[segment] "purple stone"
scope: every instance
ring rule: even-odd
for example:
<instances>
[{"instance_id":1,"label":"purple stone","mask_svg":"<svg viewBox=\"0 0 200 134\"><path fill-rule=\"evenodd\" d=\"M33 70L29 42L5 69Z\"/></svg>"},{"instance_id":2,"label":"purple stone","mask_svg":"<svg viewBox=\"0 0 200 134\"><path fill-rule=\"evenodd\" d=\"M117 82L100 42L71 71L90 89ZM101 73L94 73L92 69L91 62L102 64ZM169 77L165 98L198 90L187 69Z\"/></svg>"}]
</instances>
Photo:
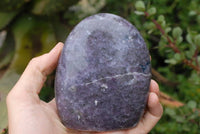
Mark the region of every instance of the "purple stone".
<instances>
[{"instance_id":1,"label":"purple stone","mask_svg":"<svg viewBox=\"0 0 200 134\"><path fill-rule=\"evenodd\" d=\"M67 39L61 55L57 69L55 84L56 101L59 115L63 123L67 128L84 131L112 131L130 128L136 126L144 112L147 100L151 76L150 67L150 56L146 45L142 37L136 28L130 23L121 17L111 14L103 13L88 17L79 23L70 34Z\"/></svg>"}]
</instances>

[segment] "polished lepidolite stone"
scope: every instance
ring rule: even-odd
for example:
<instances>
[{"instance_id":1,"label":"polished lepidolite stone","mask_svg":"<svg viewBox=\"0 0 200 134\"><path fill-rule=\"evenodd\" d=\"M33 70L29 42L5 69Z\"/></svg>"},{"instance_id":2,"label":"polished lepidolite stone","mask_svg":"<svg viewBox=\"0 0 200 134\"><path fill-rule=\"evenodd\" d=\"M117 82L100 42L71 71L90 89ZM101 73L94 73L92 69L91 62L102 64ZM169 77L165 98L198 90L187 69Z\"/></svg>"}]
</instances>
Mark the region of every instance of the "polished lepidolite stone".
<instances>
[{"instance_id":1,"label":"polished lepidolite stone","mask_svg":"<svg viewBox=\"0 0 200 134\"><path fill-rule=\"evenodd\" d=\"M57 69L55 84L56 101L59 115L63 123L67 128L85 131L110 131L130 128L136 126L144 111L146 105L148 94L151 75L150 70L150 56L146 45L138 30L130 23L121 17L111 14L103 13L88 17L79 23L68 36L60 58Z\"/></svg>"}]
</instances>

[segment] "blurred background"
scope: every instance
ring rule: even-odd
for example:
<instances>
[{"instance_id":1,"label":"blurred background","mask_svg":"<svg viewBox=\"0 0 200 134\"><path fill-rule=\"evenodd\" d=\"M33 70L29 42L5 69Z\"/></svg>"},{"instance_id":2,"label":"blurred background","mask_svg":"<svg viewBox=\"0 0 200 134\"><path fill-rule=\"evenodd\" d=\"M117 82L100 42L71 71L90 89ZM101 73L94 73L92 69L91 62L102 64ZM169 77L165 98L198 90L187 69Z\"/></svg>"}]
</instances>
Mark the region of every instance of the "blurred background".
<instances>
[{"instance_id":1,"label":"blurred background","mask_svg":"<svg viewBox=\"0 0 200 134\"><path fill-rule=\"evenodd\" d=\"M72 28L77 24L85 17L101 12L112 13L121 16L131 22L141 33L145 40L151 54L152 64L152 76L159 84L161 92L159 96L164 108L164 113L162 118L150 134L200 134L200 0L176 0L172 1L166 0L159 1L147 0L140 1L136 0L1 0L0 3L0 134L7 134L7 117L5 100L7 94L20 76L27 64L31 58L47 52L59 41L64 42ZM48 77L39 97L45 101L51 100L54 96L54 82L55 72Z\"/></svg>"}]
</instances>

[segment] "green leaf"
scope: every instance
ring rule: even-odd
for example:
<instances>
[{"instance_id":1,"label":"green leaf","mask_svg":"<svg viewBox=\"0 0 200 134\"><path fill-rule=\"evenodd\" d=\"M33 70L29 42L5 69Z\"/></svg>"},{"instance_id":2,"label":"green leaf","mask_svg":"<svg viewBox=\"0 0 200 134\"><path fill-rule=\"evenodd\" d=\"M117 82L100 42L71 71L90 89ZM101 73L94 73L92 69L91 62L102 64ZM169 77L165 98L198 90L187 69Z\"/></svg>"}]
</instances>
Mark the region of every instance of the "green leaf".
<instances>
[{"instance_id":1,"label":"green leaf","mask_svg":"<svg viewBox=\"0 0 200 134\"><path fill-rule=\"evenodd\" d=\"M6 39L7 31L3 30L5 31L0 31L0 53L2 48L2 47L5 40Z\"/></svg>"},{"instance_id":2,"label":"green leaf","mask_svg":"<svg viewBox=\"0 0 200 134\"><path fill-rule=\"evenodd\" d=\"M176 39L176 44L180 44L183 40L183 38L184 37L180 36Z\"/></svg>"},{"instance_id":3,"label":"green leaf","mask_svg":"<svg viewBox=\"0 0 200 134\"><path fill-rule=\"evenodd\" d=\"M197 57L198 63L200 63L200 56Z\"/></svg>"},{"instance_id":4,"label":"green leaf","mask_svg":"<svg viewBox=\"0 0 200 134\"><path fill-rule=\"evenodd\" d=\"M10 12L6 13L8 12L3 13L5 12L0 12L0 29L2 29L10 23L15 16L16 16L17 12Z\"/></svg>"},{"instance_id":5,"label":"green leaf","mask_svg":"<svg viewBox=\"0 0 200 134\"><path fill-rule=\"evenodd\" d=\"M8 32L6 36L5 34L5 39L2 44L2 47L0 49L0 70L4 68L4 69L8 67L8 66L12 60L14 52L15 47L14 44L14 39L11 32Z\"/></svg>"},{"instance_id":6,"label":"green leaf","mask_svg":"<svg viewBox=\"0 0 200 134\"><path fill-rule=\"evenodd\" d=\"M178 63L177 62L175 59L166 59L165 62L166 63L174 65Z\"/></svg>"},{"instance_id":7,"label":"green leaf","mask_svg":"<svg viewBox=\"0 0 200 134\"><path fill-rule=\"evenodd\" d=\"M140 11L134 11L136 15L144 15L144 12Z\"/></svg>"},{"instance_id":8,"label":"green leaf","mask_svg":"<svg viewBox=\"0 0 200 134\"><path fill-rule=\"evenodd\" d=\"M152 15L156 14L156 8L155 7L152 7L146 11L150 14L148 15Z\"/></svg>"},{"instance_id":9,"label":"green leaf","mask_svg":"<svg viewBox=\"0 0 200 134\"><path fill-rule=\"evenodd\" d=\"M155 30L153 29L151 29L146 33L150 34Z\"/></svg>"},{"instance_id":10,"label":"green leaf","mask_svg":"<svg viewBox=\"0 0 200 134\"><path fill-rule=\"evenodd\" d=\"M155 29L156 27L154 23L152 22L146 22L144 25L145 28L149 30L150 29Z\"/></svg>"},{"instance_id":11,"label":"green leaf","mask_svg":"<svg viewBox=\"0 0 200 134\"><path fill-rule=\"evenodd\" d=\"M166 23L165 18L163 15L160 15L157 20L159 24L163 27L165 27Z\"/></svg>"},{"instance_id":12,"label":"green leaf","mask_svg":"<svg viewBox=\"0 0 200 134\"><path fill-rule=\"evenodd\" d=\"M191 100L187 103L187 105L188 107L192 109L193 109L197 107L197 103L195 101Z\"/></svg>"},{"instance_id":13,"label":"green leaf","mask_svg":"<svg viewBox=\"0 0 200 134\"><path fill-rule=\"evenodd\" d=\"M185 118L182 116L180 116L176 115L175 117L176 121L180 123L184 123L185 122Z\"/></svg>"},{"instance_id":14,"label":"green leaf","mask_svg":"<svg viewBox=\"0 0 200 134\"><path fill-rule=\"evenodd\" d=\"M159 15L158 19L157 20L159 23L163 23L161 22L165 21L165 17L163 15Z\"/></svg>"},{"instance_id":15,"label":"green leaf","mask_svg":"<svg viewBox=\"0 0 200 134\"><path fill-rule=\"evenodd\" d=\"M192 73L189 80L192 81L193 81L194 84L199 85L200 85L200 78L198 73Z\"/></svg>"},{"instance_id":16,"label":"green leaf","mask_svg":"<svg viewBox=\"0 0 200 134\"><path fill-rule=\"evenodd\" d=\"M165 110L165 114L169 114L168 115L173 117L174 115L175 117L176 113L174 109L166 108Z\"/></svg>"},{"instance_id":17,"label":"green leaf","mask_svg":"<svg viewBox=\"0 0 200 134\"><path fill-rule=\"evenodd\" d=\"M186 39L188 43L193 44L192 37L192 36L189 32L186 36Z\"/></svg>"},{"instance_id":18,"label":"green leaf","mask_svg":"<svg viewBox=\"0 0 200 134\"><path fill-rule=\"evenodd\" d=\"M188 59L191 59L193 54L194 54L193 51L185 51L185 54Z\"/></svg>"},{"instance_id":19,"label":"green leaf","mask_svg":"<svg viewBox=\"0 0 200 134\"><path fill-rule=\"evenodd\" d=\"M165 49L166 47L167 40L165 36L162 35L160 40L159 43L159 48L158 46L159 51L161 51ZM161 53L163 54L162 51Z\"/></svg>"},{"instance_id":20,"label":"green leaf","mask_svg":"<svg viewBox=\"0 0 200 134\"><path fill-rule=\"evenodd\" d=\"M172 36L175 38L177 38L181 36L183 32L181 28L179 27L175 27L177 28L174 28L172 32Z\"/></svg>"},{"instance_id":21,"label":"green leaf","mask_svg":"<svg viewBox=\"0 0 200 134\"><path fill-rule=\"evenodd\" d=\"M200 23L200 15L198 15L197 18L197 22Z\"/></svg>"},{"instance_id":22,"label":"green leaf","mask_svg":"<svg viewBox=\"0 0 200 134\"><path fill-rule=\"evenodd\" d=\"M188 124L184 124L183 126L183 130L189 132L191 131L190 126L189 128Z\"/></svg>"},{"instance_id":23,"label":"green leaf","mask_svg":"<svg viewBox=\"0 0 200 134\"><path fill-rule=\"evenodd\" d=\"M193 10L189 12L189 16L193 16L197 14L197 12Z\"/></svg>"},{"instance_id":24,"label":"green leaf","mask_svg":"<svg viewBox=\"0 0 200 134\"><path fill-rule=\"evenodd\" d=\"M178 62L182 60L182 55L179 53L175 53L174 58L174 59Z\"/></svg>"},{"instance_id":25,"label":"green leaf","mask_svg":"<svg viewBox=\"0 0 200 134\"><path fill-rule=\"evenodd\" d=\"M145 11L145 5L143 1L137 1L135 4L136 10L139 11Z\"/></svg>"},{"instance_id":26,"label":"green leaf","mask_svg":"<svg viewBox=\"0 0 200 134\"><path fill-rule=\"evenodd\" d=\"M195 36L194 39L194 43L198 46L200 47L200 34L199 34Z\"/></svg>"},{"instance_id":27,"label":"green leaf","mask_svg":"<svg viewBox=\"0 0 200 134\"><path fill-rule=\"evenodd\" d=\"M171 27L167 27L166 26L165 31L166 34L170 32L172 29Z\"/></svg>"},{"instance_id":28,"label":"green leaf","mask_svg":"<svg viewBox=\"0 0 200 134\"><path fill-rule=\"evenodd\" d=\"M165 27L166 25L166 21L163 21L161 24L162 27Z\"/></svg>"},{"instance_id":29,"label":"green leaf","mask_svg":"<svg viewBox=\"0 0 200 134\"><path fill-rule=\"evenodd\" d=\"M22 73L29 60L33 57L41 54L46 51L46 52L52 48L52 44L53 46L56 42L55 36L52 29L52 26L48 23L42 20L37 20L35 17L27 15L28 16L22 16L13 26L13 32L16 43L16 49L18 56L14 57L16 62L9 67L14 67L18 73Z\"/></svg>"}]
</instances>

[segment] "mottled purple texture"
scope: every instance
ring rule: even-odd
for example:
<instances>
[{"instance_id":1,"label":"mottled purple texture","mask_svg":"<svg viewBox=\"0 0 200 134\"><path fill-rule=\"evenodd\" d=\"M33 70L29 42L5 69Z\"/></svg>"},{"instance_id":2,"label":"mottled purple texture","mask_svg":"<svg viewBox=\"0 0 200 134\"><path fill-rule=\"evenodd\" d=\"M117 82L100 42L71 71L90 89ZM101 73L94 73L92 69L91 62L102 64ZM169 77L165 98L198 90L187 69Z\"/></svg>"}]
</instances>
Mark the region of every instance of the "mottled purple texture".
<instances>
[{"instance_id":1,"label":"mottled purple texture","mask_svg":"<svg viewBox=\"0 0 200 134\"><path fill-rule=\"evenodd\" d=\"M68 128L86 131L110 131L130 128L136 126L145 109L148 93L151 75L150 70L150 57L145 42L135 27L127 21L118 16L110 14L98 14L87 18L80 22L73 30L70 34L67 39L58 64L55 83L56 101L59 115L64 125Z\"/></svg>"}]
</instances>

